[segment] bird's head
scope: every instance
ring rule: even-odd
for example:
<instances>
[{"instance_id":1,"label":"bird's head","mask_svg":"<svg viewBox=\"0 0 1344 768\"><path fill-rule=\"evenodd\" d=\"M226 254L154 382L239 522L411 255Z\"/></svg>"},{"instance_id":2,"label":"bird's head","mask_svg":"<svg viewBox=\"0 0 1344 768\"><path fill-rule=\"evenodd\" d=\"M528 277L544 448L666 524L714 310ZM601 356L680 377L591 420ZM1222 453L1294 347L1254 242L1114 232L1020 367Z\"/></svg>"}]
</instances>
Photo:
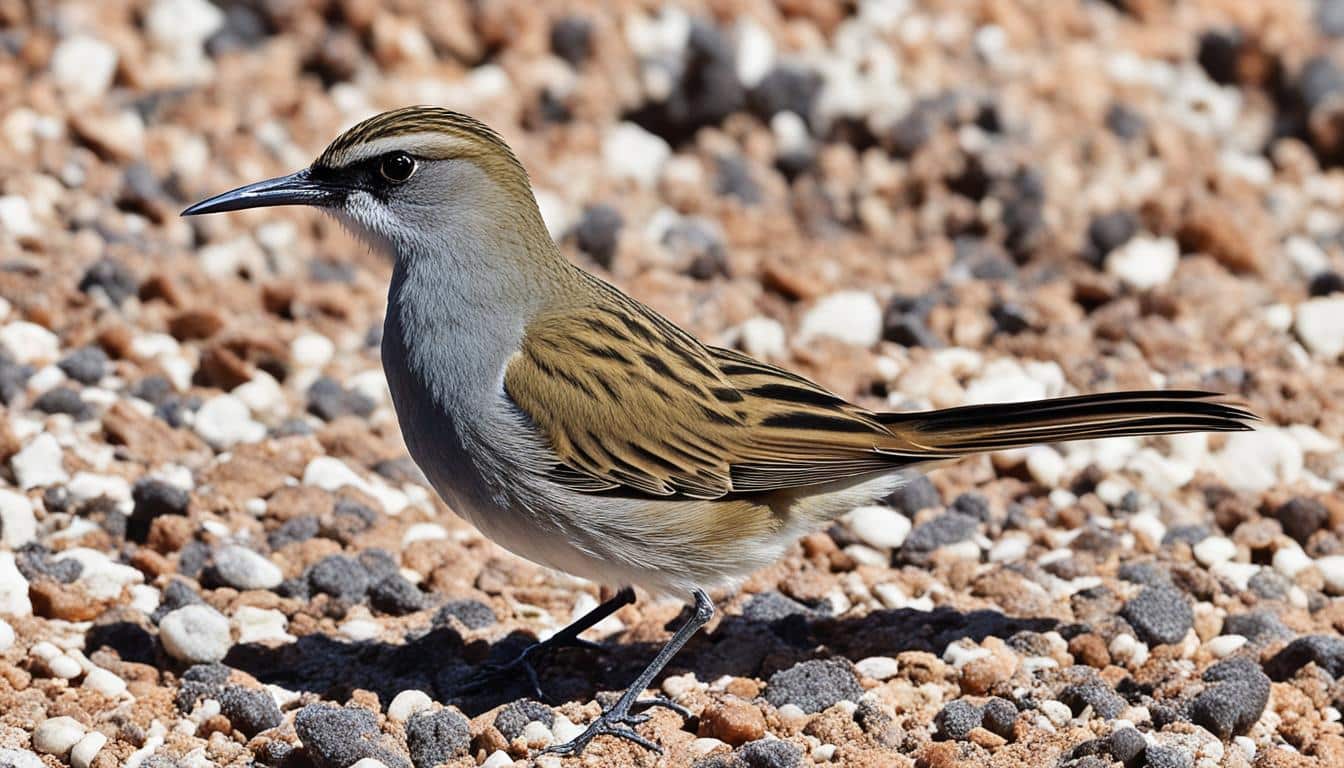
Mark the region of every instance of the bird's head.
<instances>
[{"instance_id":1,"label":"bird's head","mask_svg":"<svg viewBox=\"0 0 1344 768\"><path fill-rule=\"evenodd\" d=\"M508 145L488 126L468 116L442 108L418 106L392 110L364 120L337 137L310 166L292 174L249 184L199 202L182 211L185 216L281 205L303 205L321 208L337 217L374 246L394 256L430 249L452 248L466 238L540 239L545 233L526 172Z\"/></svg>"}]
</instances>

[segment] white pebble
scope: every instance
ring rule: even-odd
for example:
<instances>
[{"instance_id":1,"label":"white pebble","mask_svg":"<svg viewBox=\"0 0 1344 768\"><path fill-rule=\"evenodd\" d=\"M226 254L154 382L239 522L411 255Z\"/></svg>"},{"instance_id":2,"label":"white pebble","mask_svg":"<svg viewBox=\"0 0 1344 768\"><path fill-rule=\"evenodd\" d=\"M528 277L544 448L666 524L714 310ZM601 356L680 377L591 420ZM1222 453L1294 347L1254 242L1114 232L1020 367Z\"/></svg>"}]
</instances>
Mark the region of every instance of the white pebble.
<instances>
[{"instance_id":1,"label":"white pebble","mask_svg":"<svg viewBox=\"0 0 1344 768\"><path fill-rule=\"evenodd\" d=\"M66 37L54 50L50 62L50 70L54 81L60 90L82 101L98 97L105 93L111 84L116 70L118 54L113 46L96 38L83 34Z\"/></svg>"},{"instance_id":2,"label":"white pebble","mask_svg":"<svg viewBox=\"0 0 1344 768\"><path fill-rule=\"evenodd\" d=\"M36 523L32 503L27 496L0 487L0 543L12 549L16 549L32 540L36 534Z\"/></svg>"},{"instance_id":3,"label":"white pebble","mask_svg":"<svg viewBox=\"0 0 1344 768\"><path fill-rule=\"evenodd\" d=\"M261 419L274 419L284 414L286 404L282 388L274 377L264 371L257 371L250 380L233 389L230 393L244 403L253 415Z\"/></svg>"},{"instance_id":4,"label":"white pebble","mask_svg":"<svg viewBox=\"0 0 1344 768\"><path fill-rule=\"evenodd\" d=\"M49 330L32 322L22 321L15 321L0 327L0 344L18 363L39 364L55 361L59 353L59 338Z\"/></svg>"},{"instance_id":5,"label":"white pebble","mask_svg":"<svg viewBox=\"0 0 1344 768\"><path fill-rule=\"evenodd\" d=\"M73 746L70 751L70 761L72 768L89 768L95 758L108 741L105 735L97 731L93 731L88 733Z\"/></svg>"},{"instance_id":6,"label":"white pebble","mask_svg":"<svg viewBox=\"0 0 1344 768\"><path fill-rule=\"evenodd\" d=\"M118 697L127 690L127 683L113 672L100 667L96 667L87 673L83 682L83 686L110 698Z\"/></svg>"},{"instance_id":7,"label":"white pebble","mask_svg":"<svg viewBox=\"0 0 1344 768\"><path fill-rule=\"evenodd\" d=\"M1334 295L1307 300L1297 306L1293 328L1300 340L1312 352L1330 360L1336 360L1344 351L1344 296Z\"/></svg>"},{"instance_id":8,"label":"white pebble","mask_svg":"<svg viewBox=\"0 0 1344 768\"><path fill-rule=\"evenodd\" d=\"M253 420L248 407L243 401L229 394L220 394L203 403L196 415L193 427L198 435L217 450L224 450L240 443L251 443L259 441L266 436L266 426Z\"/></svg>"},{"instance_id":9,"label":"white pebble","mask_svg":"<svg viewBox=\"0 0 1344 768\"><path fill-rule=\"evenodd\" d=\"M1325 591L1329 594L1337 596L1344 595L1344 555L1334 555L1318 558L1315 562L1323 577Z\"/></svg>"},{"instance_id":10,"label":"white pebble","mask_svg":"<svg viewBox=\"0 0 1344 768\"><path fill-rule=\"evenodd\" d=\"M539 744L546 746L552 743L554 739L552 732L542 723L538 721L531 721L525 725L522 733L522 737L528 745L535 744Z\"/></svg>"},{"instance_id":11,"label":"white pebble","mask_svg":"<svg viewBox=\"0 0 1344 768\"><path fill-rule=\"evenodd\" d=\"M349 768L387 768L383 762L371 757L365 757L351 764Z\"/></svg>"},{"instance_id":12,"label":"white pebble","mask_svg":"<svg viewBox=\"0 0 1344 768\"><path fill-rule=\"evenodd\" d=\"M32 735L32 746L39 752L63 757L69 753L71 749L84 735L86 731L83 725L70 716L60 716L47 719L37 726Z\"/></svg>"},{"instance_id":13,"label":"white pebble","mask_svg":"<svg viewBox=\"0 0 1344 768\"><path fill-rule=\"evenodd\" d=\"M1216 658L1226 658L1247 644L1248 640L1245 636L1233 634L1229 635L1221 635L1211 639L1205 644L1208 651Z\"/></svg>"},{"instance_id":14,"label":"white pebble","mask_svg":"<svg viewBox=\"0 0 1344 768\"><path fill-rule=\"evenodd\" d=\"M199 603L177 609L164 616L160 623L160 638L167 653L177 659L193 663L206 663L219 661L226 655L232 644L229 623L225 617L213 608Z\"/></svg>"},{"instance_id":15,"label":"white pebble","mask_svg":"<svg viewBox=\"0 0 1344 768\"><path fill-rule=\"evenodd\" d=\"M899 670L899 664L895 658L883 656L876 656L863 659L856 663L855 667L858 672L874 680L886 680L895 676Z\"/></svg>"},{"instance_id":16,"label":"white pebble","mask_svg":"<svg viewBox=\"0 0 1344 768\"><path fill-rule=\"evenodd\" d=\"M7 233L16 238L31 238L39 234L40 228L33 214L31 206L26 198L18 195L5 195L0 197L0 233Z\"/></svg>"},{"instance_id":17,"label":"white pebble","mask_svg":"<svg viewBox=\"0 0 1344 768\"><path fill-rule=\"evenodd\" d=\"M10 766L14 768L47 768L39 756L27 750L9 749L0 749L0 765Z\"/></svg>"},{"instance_id":18,"label":"white pebble","mask_svg":"<svg viewBox=\"0 0 1344 768\"><path fill-rule=\"evenodd\" d=\"M574 723L562 714L556 714L551 730L556 739L557 743L566 743L572 740L578 736L585 730L583 726Z\"/></svg>"},{"instance_id":19,"label":"white pebble","mask_svg":"<svg viewBox=\"0 0 1344 768\"><path fill-rule=\"evenodd\" d=\"M1105 262L1106 271L1131 287L1140 290L1150 289L1166 283L1172 276L1179 260L1179 250L1176 242L1169 238L1152 238L1141 236L1134 238L1108 255Z\"/></svg>"},{"instance_id":20,"label":"white pebble","mask_svg":"<svg viewBox=\"0 0 1344 768\"><path fill-rule=\"evenodd\" d=\"M388 706L387 713L388 718L397 722L406 722L416 713L432 708L434 702L425 692L415 689L410 689L401 692L396 695Z\"/></svg>"},{"instance_id":21,"label":"white pebble","mask_svg":"<svg viewBox=\"0 0 1344 768\"><path fill-rule=\"evenodd\" d=\"M144 574L135 568L115 562L103 552L89 548L75 547L61 552L54 558L58 561L72 559L78 561L83 568L77 581L94 599L112 599L120 596L123 588L143 582Z\"/></svg>"},{"instance_id":22,"label":"white pebble","mask_svg":"<svg viewBox=\"0 0 1344 768\"><path fill-rule=\"evenodd\" d=\"M1275 552L1271 561L1274 568L1285 576L1291 579L1304 570L1312 566L1313 561L1297 543L1290 543L1278 548Z\"/></svg>"},{"instance_id":23,"label":"white pebble","mask_svg":"<svg viewBox=\"0 0 1344 768\"><path fill-rule=\"evenodd\" d=\"M305 333L296 338L291 345L291 356L294 364L300 368L309 369L317 369L326 365L333 358L335 351L335 346L331 339L316 333Z\"/></svg>"},{"instance_id":24,"label":"white pebble","mask_svg":"<svg viewBox=\"0 0 1344 768\"><path fill-rule=\"evenodd\" d=\"M351 619L341 624L339 628L342 633L352 640L359 642L371 640L375 638L380 634L381 626L378 622L367 619Z\"/></svg>"},{"instance_id":25,"label":"white pebble","mask_svg":"<svg viewBox=\"0 0 1344 768\"><path fill-rule=\"evenodd\" d=\"M502 750L496 750L483 761L479 768L505 768L505 766L512 766L514 761L507 753Z\"/></svg>"},{"instance_id":26,"label":"white pebble","mask_svg":"<svg viewBox=\"0 0 1344 768\"><path fill-rule=\"evenodd\" d=\"M44 487L64 483L70 478L63 465L62 449L54 436L48 432L42 432L35 437L21 450L10 458L10 465L20 488L25 490L38 487Z\"/></svg>"},{"instance_id":27,"label":"white pebble","mask_svg":"<svg viewBox=\"0 0 1344 768\"><path fill-rule=\"evenodd\" d=\"M1013 562L1021 559L1026 556L1032 542L1029 535L1008 533L1001 537L991 548L988 557L991 562Z\"/></svg>"},{"instance_id":28,"label":"white pebble","mask_svg":"<svg viewBox=\"0 0 1344 768\"><path fill-rule=\"evenodd\" d=\"M823 298L807 312L802 319L799 334L800 343L807 343L822 337L827 337L855 346L867 348L873 346L881 339L882 327L882 309L874 295L864 291L842 291Z\"/></svg>"},{"instance_id":29,"label":"white pebble","mask_svg":"<svg viewBox=\"0 0 1344 768\"><path fill-rule=\"evenodd\" d=\"M448 538L448 531L438 523L417 523L409 527L403 535L401 543L403 549L414 542L424 540L440 540Z\"/></svg>"},{"instance_id":30,"label":"white pebble","mask_svg":"<svg viewBox=\"0 0 1344 768\"><path fill-rule=\"evenodd\" d=\"M1054 448L1047 446L1035 446L1027 450L1026 464L1028 471L1035 481L1048 488L1057 488L1062 480L1066 468L1063 458Z\"/></svg>"},{"instance_id":31,"label":"white pebble","mask_svg":"<svg viewBox=\"0 0 1344 768\"><path fill-rule=\"evenodd\" d=\"M620 179L629 179L644 187L652 186L658 179L664 165L671 155L671 149L664 139L631 122L622 122L608 132L603 140L601 151L604 165L608 175Z\"/></svg>"},{"instance_id":32,"label":"white pebble","mask_svg":"<svg viewBox=\"0 0 1344 768\"><path fill-rule=\"evenodd\" d=\"M0 619L0 654L13 647L16 637L15 633L11 625L2 619Z\"/></svg>"},{"instance_id":33,"label":"white pebble","mask_svg":"<svg viewBox=\"0 0 1344 768\"><path fill-rule=\"evenodd\" d=\"M70 680L79 677L83 671L78 661L66 654L61 654L48 660L47 665L53 676L62 679Z\"/></svg>"},{"instance_id":34,"label":"white pebble","mask_svg":"<svg viewBox=\"0 0 1344 768\"><path fill-rule=\"evenodd\" d=\"M1167 528L1156 515L1148 512L1141 512L1131 517L1128 522L1130 530L1147 538L1154 544L1160 543L1165 536Z\"/></svg>"},{"instance_id":35,"label":"white pebble","mask_svg":"<svg viewBox=\"0 0 1344 768\"><path fill-rule=\"evenodd\" d=\"M1261 425L1254 431L1232 433L1227 436L1223 449L1212 457L1212 469L1224 477L1229 485L1240 491L1262 491L1281 483L1292 483L1301 476L1304 466L1304 458L1301 446L1285 430Z\"/></svg>"},{"instance_id":36,"label":"white pebble","mask_svg":"<svg viewBox=\"0 0 1344 768\"><path fill-rule=\"evenodd\" d=\"M271 642L276 641L283 643L293 642L296 638L287 632L287 618L283 612L275 609L265 609L254 606L241 606L233 613L232 622L238 632L238 644Z\"/></svg>"},{"instance_id":37,"label":"white pebble","mask_svg":"<svg viewBox=\"0 0 1344 768\"><path fill-rule=\"evenodd\" d=\"M852 510L846 517L848 523L855 536L870 546L882 549L895 549L901 546L910 532L912 525L909 519L892 508L883 506L864 506Z\"/></svg>"},{"instance_id":38,"label":"white pebble","mask_svg":"<svg viewBox=\"0 0 1344 768\"><path fill-rule=\"evenodd\" d=\"M747 320L740 327L740 341L742 349L751 356L766 359L779 359L785 357L787 353L786 330L778 321L761 315Z\"/></svg>"},{"instance_id":39,"label":"white pebble","mask_svg":"<svg viewBox=\"0 0 1344 768\"><path fill-rule=\"evenodd\" d=\"M1054 726L1059 727L1066 726L1072 719L1072 713L1069 707L1061 702L1053 700L1046 700L1039 703L1039 709Z\"/></svg>"},{"instance_id":40,"label":"white pebble","mask_svg":"<svg viewBox=\"0 0 1344 768\"><path fill-rule=\"evenodd\" d=\"M761 25L743 17L736 25L737 39L737 56L736 69L739 81L747 88L753 88L768 74L775 60L775 46L771 35Z\"/></svg>"},{"instance_id":41,"label":"white pebble","mask_svg":"<svg viewBox=\"0 0 1344 768\"><path fill-rule=\"evenodd\" d=\"M271 589L279 585L284 579L281 569L264 556L248 548L236 545L231 545L222 548L214 554L215 567L221 581L228 586L241 590L258 590Z\"/></svg>"},{"instance_id":42,"label":"white pebble","mask_svg":"<svg viewBox=\"0 0 1344 768\"><path fill-rule=\"evenodd\" d=\"M1221 536L1208 536L1193 547L1193 553L1198 561L1203 565L1207 567L1220 563L1231 561L1237 554L1236 544L1229 539Z\"/></svg>"},{"instance_id":43,"label":"white pebble","mask_svg":"<svg viewBox=\"0 0 1344 768\"><path fill-rule=\"evenodd\" d=\"M17 568L14 552L0 551L0 613L18 616L31 615L32 608L28 593L29 586L27 580Z\"/></svg>"}]
</instances>

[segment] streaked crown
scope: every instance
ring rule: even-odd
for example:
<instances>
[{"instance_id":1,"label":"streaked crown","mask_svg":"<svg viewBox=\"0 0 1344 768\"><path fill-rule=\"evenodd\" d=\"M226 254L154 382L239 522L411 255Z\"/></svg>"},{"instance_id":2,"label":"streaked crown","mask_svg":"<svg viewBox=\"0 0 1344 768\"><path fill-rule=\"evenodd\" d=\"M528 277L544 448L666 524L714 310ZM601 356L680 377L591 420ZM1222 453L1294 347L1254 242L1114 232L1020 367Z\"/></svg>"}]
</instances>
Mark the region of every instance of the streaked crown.
<instances>
[{"instance_id":1,"label":"streaked crown","mask_svg":"<svg viewBox=\"0 0 1344 768\"><path fill-rule=\"evenodd\" d=\"M324 150L314 163L314 167L333 170L344 168L391 151L400 150L426 160L465 158L483 161L499 159L515 167L526 176L521 164L503 138L487 125L467 115L443 108L427 106L411 106L388 111L366 119L342 133Z\"/></svg>"}]
</instances>

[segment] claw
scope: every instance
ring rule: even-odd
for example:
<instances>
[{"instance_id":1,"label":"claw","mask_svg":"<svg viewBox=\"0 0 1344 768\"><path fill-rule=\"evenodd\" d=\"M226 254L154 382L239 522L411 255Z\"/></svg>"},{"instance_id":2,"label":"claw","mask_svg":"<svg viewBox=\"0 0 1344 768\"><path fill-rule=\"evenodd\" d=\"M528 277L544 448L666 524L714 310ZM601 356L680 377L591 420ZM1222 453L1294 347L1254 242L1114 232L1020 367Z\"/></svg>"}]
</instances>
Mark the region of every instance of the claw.
<instances>
[{"instance_id":1,"label":"claw","mask_svg":"<svg viewBox=\"0 0 1344 768\"><path fill-rule=\"evenodd\" d=\"M632 726L642 723L650 718L647 714L633 715L618 712L614 709L605 712L590 724L586 730L574 739L565 743L548 747L539 754L577 755L596 737L606 735L625 739L653 752L661 754L662 750L660 746L637 733Z\"/></svg>"},{"instance_id":2,"label":"claw","mask_svg":"<svg viewBox=\"0 0 1344 768\"><path fill-rule=\"evenodd\" d=\"M637 700L632 707L649 708L659 707L667 709L679 715L684 719L689 719L693 717L693 713L683 706L662 695L656 695L649 698Z\"/></svg>"}]
</instances>

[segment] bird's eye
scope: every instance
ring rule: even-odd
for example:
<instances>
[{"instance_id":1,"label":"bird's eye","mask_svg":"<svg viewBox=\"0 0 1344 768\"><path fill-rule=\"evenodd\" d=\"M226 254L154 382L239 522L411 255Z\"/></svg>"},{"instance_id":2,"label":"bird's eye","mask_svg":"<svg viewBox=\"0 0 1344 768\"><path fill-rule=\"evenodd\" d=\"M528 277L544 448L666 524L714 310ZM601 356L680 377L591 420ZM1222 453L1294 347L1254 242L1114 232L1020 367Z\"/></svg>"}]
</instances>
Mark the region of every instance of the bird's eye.
<instances>
[{"instance_id":1,"label":"bird's eye","mask_svg":"<svg viewBox=\"0 0 1344 768\"><path fill-rule=\"evenodd\" d=\"M385 179L392 182L404 182L413 174L416 168L416 160L405 152L397 151L386 155L381 159L380 172Z\"/></svg>"}]
</instances>

